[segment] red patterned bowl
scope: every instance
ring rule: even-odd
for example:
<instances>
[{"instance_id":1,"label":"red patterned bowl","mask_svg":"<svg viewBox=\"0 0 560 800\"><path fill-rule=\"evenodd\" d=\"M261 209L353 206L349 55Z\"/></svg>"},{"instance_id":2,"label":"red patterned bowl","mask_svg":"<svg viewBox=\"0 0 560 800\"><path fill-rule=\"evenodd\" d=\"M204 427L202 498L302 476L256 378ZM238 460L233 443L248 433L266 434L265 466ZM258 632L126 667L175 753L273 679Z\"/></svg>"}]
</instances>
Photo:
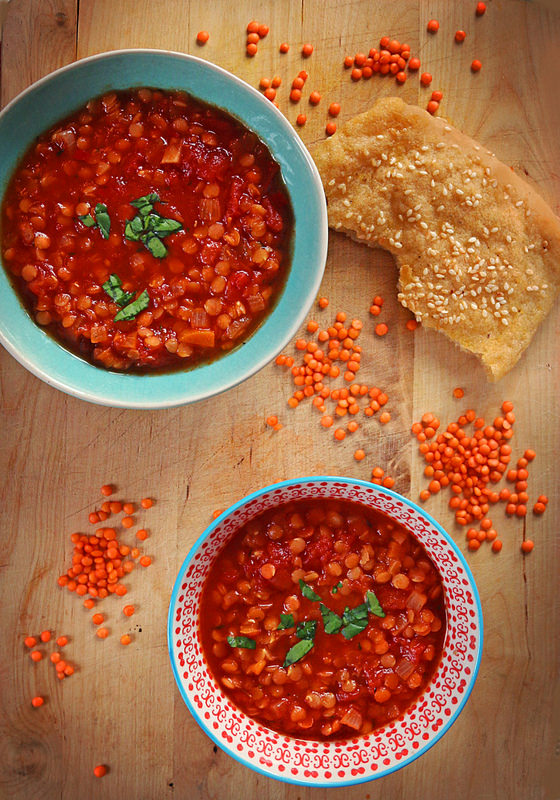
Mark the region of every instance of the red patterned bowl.
<instances>
[{"instance_id":1,"label":"red patterned bowl","mask_svg":"<svg viewBox=\"0 0 560 800\"><path fill-rule=\"evenodd\" d=\"M482 645L482 616L479 597L471 572L458 548L440 525L413 502L387 489L362 481L336 477L307 477L271 485L255 492L230 507L207 528L192 548L182 566L173 589L168 618L168 643L173 670L180 691L189 709L199 724L213 741L239 762L267 776L295 784L330 787L356 784L385 775L411 762L437 742L457 718L473 687L479 667ZM424 547L443 579L447 628L441 661L425 691L402 717L361 737L340 741L315 741L292 738L269 729L244 714L225 695L211 673L201 647L198 614L202 591L210 566L223 545L231 539L242 525L263 511L293 500L320 497L350 500L380 510L407 528Z\"/></svg>"}]
</instances>

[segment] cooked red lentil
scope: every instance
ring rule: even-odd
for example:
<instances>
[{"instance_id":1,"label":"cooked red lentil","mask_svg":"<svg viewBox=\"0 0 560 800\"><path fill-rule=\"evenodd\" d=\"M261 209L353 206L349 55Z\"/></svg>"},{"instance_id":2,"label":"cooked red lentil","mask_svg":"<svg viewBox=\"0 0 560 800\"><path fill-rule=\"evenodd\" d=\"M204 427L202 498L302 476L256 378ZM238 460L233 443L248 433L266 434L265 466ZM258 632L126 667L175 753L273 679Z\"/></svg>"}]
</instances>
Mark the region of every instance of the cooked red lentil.
<instances>
[{"instance_id":1,"label":"cooked red lentil","mask_svg":"<svg viewBox=\"0 0 560 800\"><path fill-rule=\"evenodd\" d=\"M140 370L184 366L219 355L247 338L274 301L286 272L293 216L277 163L257 136L227 114L181 93L144 88L108 94L96 99L39 138L24 156L7 189L2 218L2 248L4 260L36 321L78 353L107 368Z\"/></svg>"},{"instance_id":2,"label":"cooked red lentil","mask_svg":"<svg viewBox=\"0 0 560 800\"><path fill-rule=\"evenodd\" d=\"M215 677L231 700L245 713L280 733L313 739L345 738L367 733L401 716L428 684L440 657L446 629L442 580L422 546L406 529L379 512L348 501L309 500L296 501L264 513L244 526L218 556L209 573L202 599L200 615L203 648Z\"/></svg>"}]
</instances>

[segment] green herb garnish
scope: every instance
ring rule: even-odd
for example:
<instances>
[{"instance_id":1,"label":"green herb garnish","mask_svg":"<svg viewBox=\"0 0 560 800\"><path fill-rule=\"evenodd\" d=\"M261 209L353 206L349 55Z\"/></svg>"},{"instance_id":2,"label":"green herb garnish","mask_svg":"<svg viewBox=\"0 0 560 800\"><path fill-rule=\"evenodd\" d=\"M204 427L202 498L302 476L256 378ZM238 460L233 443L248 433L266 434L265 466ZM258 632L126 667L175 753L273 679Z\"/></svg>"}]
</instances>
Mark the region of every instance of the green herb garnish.
<instances>
[{"instance_id":1,"label":"green herb garnish","mask_svg":"<svg viewBox=\"0 0 560 800\"><path fill-rule=\"evenodd\" d=\"M149 303L149 296L146 288L137 298L119 311L114 317L114 321L126 321L134 319L140 312L148 307Z\"/></svg>"},{"instance_id":2,"label":"green herb garnish","mask_svg":"<svg viewBox=\"0 0 560 800\"><path fill-rule=\"evenodd\" d=\"M331 589L332 594L336 594L338 591L342 586L342 581L340 581Z\"/></svg>"},{"instance_id":3,"label":"green herb garnish","mask_svg":"<svg viewBox=\"0 0 560 800\"><path fill-rule=\"evenodd\" d=\"M95 216L96 224L100 231L103 238L108 240L110 231L111 223L106 204L98 203L95 208Z\"/></svg>"},{"instance_id":4,"label":"green herb garnish","mask_svg":"<svg viewBox=\"0 0 560 800\"><path fill-rule=\"evenodd\" d=\"M92 215L88 213L89 214L78 216L79 220L87 227L92 227L96 225L95 219L94 219Z\"/></svg>"},{"instance_id":5,"label":"green herb garnish","mask_svg":"<svg viewBox=\"0 0 560 800\"><path fill-rule=\"evenodd\" d=\"M295 626L295 622L292 614L284 614L280 613L280 622L276 630L282 630L290 628Z\"/></svg>"},{"instance_id":6,"label":"green herb garnish","mask_svg":"<svg viewBox=\"0 0 560 800\"><path fill-rule=\"evenodd\" d=\"M256 641L247 637L243 636L228 636L227 639L228 644L233 648L256 649Z\"/></svg>"},{"instance_id":7,"label":"green herb garnish","mask_svg":"<svg viewBox=\"0 0 560 800\"><path fill-rule=\"evenodd\" d=\"M283 666L285 668L295 663L300 660L312 649L314 642L310 639L302 639L295 644L286 654Z\"/></svg>"},{"instance_id":8,"label":"green herb garnish","mask_svg":"<svg viewBox=\"0 0 560 800\"><path fill-rule=\"evenodd\" d=\"M157 202L162 202L156 192L152 192L135 200L131 201L131 205L139 210L139 213L144 216L150 213L153 209L153 205Z\"/></svg>"},{"instance_id":9,"label":"green herb garnish","mask_svg":"<svg viewBox=\"0 0 560 800\"><path fill-rule=\"evenodd\" d=\"M384 617L386 616L380 604L378 599L373 591L369 590L366 593L366 600L368 607L369 611L376 616L380 617Z\"/></svg>"},{"instance_id":10,"label":"green herb garnish","mask_svg":"<svg viewBox=\"0 0 560 800\"><path fill-rule=\"evenodd\" d=\"M299 583L301 592L304 597L312 601L320 601L321 597L315 593L312 588L301 579L300 578Z\"/></svg>"},{"instance_id":11,"label":"green herb garnish","mask_svg":"<svg viewBox=\"0 0 560 800\"><path fill-rule=\"evenodd\" d=\"M320 609L322 616L325 633L330 634L335 634L339 632L343 624L342 618L321 602Z\"/></svg>"},{"instance_id":12,"label":"green herb garnish","mask_svg":"<svg viewBox=\"0 0 560 800\"><path fill-rule=\"evenodd\" d=\"M86 227L90 228L97 227L104 239L108 239L111 225L110 217L106 205L99 202L95 207L95 219L91 213L84 215L79 215L78 218Z\"/></svg>"},{"instance_id":13,"label":"green herb garnish","mask_svg":"<svg viewBox=\"0 0 560 800\"><path fill-rule=\"evenodd\" d=\"M310 620L299 623L297 626L296 634L299 639L304 640L309 640L313 641L316 634L317 624L317 620Z\"/></svg>"},{"instance_id":14,"label":"green herb garnish","mask_svg":"<svg viewBox=\"0 0 560 800\"><path fill-rule=\"evenodd\" d=\"M166 247L158 236L151 234L147 234L142 240L145 246L155 258L163 258L167 253L167 249Z\"/></svg>"},{"instance_id":15,"label":"green herb garnish","mask_svg":"<svg viewBox=\"0 0 560 800\"><path fill-rule=\"evenodd\" d=\"M317 628L317 620L309 620L297 624L296 635L300 640L288 650L283 664L284 668L300 660L312 649Z\"/></svg>"},{"instance_id":16,"label":"green herb garnish","mask_svg":"<svg viewBox=\"0 0 560 800\"><path fill-rule=\"evenodd\" d=\"M103 284L103 288L110 298L120 306L126 306L134 297L134 293L124 291L122 288L122 282L118 275L115 274L111 274L108 280Z\"/></svg>"},{"instance_id":17,"label":"green herb garnish","mask_svg":"<svg viewBox=\"0 0 560 800\"><path fill-rule=\"evenodd\" d=\"M167 253L167 249L161 240L165 237L182 229L182 224L177 220L170 218L166 218L153 211L153 207L156 202L162 202L155 192L131 201L131 205L138 209L138 214L131 220L127 221L125 228L125 238L131 241L141 241L155 258L163 258Z\"/></svg>"},{"instance_id":18,"label":"green herb garnish","mask_svg":"<svg viewBox=\"0 0 560 800\"><path fill-rule=\"evenodd\" d=\"M345 608L342 619L344 626L342 629L342 633L346 639L349 639L366 629L368 622L368 605L364 603L352 609Z\"/></svg>"}]
</instances>

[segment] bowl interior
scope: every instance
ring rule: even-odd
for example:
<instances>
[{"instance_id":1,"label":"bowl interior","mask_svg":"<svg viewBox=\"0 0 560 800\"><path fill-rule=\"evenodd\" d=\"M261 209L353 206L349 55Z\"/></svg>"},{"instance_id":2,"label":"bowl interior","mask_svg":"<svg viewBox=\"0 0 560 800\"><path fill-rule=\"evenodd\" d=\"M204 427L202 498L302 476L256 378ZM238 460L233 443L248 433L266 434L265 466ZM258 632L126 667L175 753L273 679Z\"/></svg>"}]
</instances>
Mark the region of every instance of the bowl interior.
<instances>
[{"instance_id":1,"label":"bowl interior","mask_svg":"<svg viewBox=\"0 0 560 800\"><path fill-rule=\"evenodd\" d=\"M439 525L414 504L393 492L365 482L326 477L288 481L265 488L236 503L207 528L187 557L176 580L171 600L168 623L168 641L173 669L181 694L200 725L217 744L242 763L269 776L297 784L333 786L357 783L387 774L413 760L435 743L453 722L466 701L476 678L482 647L482 620L479 597L471 573L459 550ZM445 595L447 629L442 658L426 690L402 718L363 737L341 741L323 742L293 739L266 728L241 712L220 689L209 669L200 644L198 613L202 591L208 571L217 554L245 523L263 511L290 501L313 497L350 500L380 510L406 527L424 547L442 576Z\"/></svg>"},{"instance_id":2,"label":"bowl interior","mask_svg":"<svg viewBox=\"0 0 560 800\"><path fill-rule=\"evenodd\" d=\"M66 350L34 323L16 295L4 270L0 270L0 342L27 368L48 383L78 397L102 404L132 408L156 408L174 406L217 394L247 378L267 363L290 341L302 322L319 288L326 258L327 236L326 207L321 183L312 159L286 118L256 90L219 67L192 56L156 50L128 50L102 54L78 61L43 78L11 102L0 114L0 193L1 197L19 160L37 136L82 106L90 99L112 89L153 86L165 89L182 89L204 101L224 109L258 134L279 164L291 200L294 216L291 268L279 299L269 315L243 345L214 362L182 371L158 375L119 374L95 367Z\"/></svg>"}]
</instances>

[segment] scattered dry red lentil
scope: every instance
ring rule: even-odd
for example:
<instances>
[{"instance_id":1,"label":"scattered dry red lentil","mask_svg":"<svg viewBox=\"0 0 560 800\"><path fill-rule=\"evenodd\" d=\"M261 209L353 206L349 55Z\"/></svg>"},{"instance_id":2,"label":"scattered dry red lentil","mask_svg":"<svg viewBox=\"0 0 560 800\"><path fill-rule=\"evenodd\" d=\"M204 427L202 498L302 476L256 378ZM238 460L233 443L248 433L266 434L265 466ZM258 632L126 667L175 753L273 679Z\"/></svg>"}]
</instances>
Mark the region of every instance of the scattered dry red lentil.
<instances>
[{"instance_id":1,"label":"scattered dry red lentil","mask_svg":"<svg viewBox=\"0 0 560 800\"><path fill-rule=\"evenodd\" d=\"M412 431L420 443L420 451L426 463L424 474L430 481L428 487L420 492L420 499L424 501L447 486L453 494L448 504L454 510L457 523L465 526L475 521L479 521L480 531L470 527L466 534L469 549L477 549L483 541L491 541L494 552L498 552L503 546L491 521L487 516L490 506L499 502L506 503L505 513L510 516L524 517L527 512L527 504L529 497L527 493L528 463L535 458L534 450L527 450L517 463L517 469L507 470L512 450L509 441L512 437L515 418L512 402L504 401L501 408L502 415L495 418L491 426L470 408L432 442L440 425L439 419L429 412L423 415L422 420L412 425ZM498 492L489 485L499 483L504 476L515 485L515 493L504 487ZM470 435L464 428L472 424L474 430Z\"/></svg>"},{"instance_id":2,"label":"scattered dry red lentil","mask_svg":"<svg viewBox=\"0 0 560 800\"><path fill-rule=\"evenodd\" d=\"M329 115L333 117L337 117L340 113L341 108L340 104L336 102L332 102L329 106L328 111Z\"/></svg>"},{"instance_id":3,"label":"scattered dry red lentil","mask_svg":"<svg viewBox=\"0 0 560 800\"><path fill-rule=\"evenodd\" d=\"M296 122L300 127L306 124L307 118L305 114L299 114L296 119Z\"/></svg>"},{"instance_id":4,"label":"scattered dry red lentil","mask_svg":"<svg viewBox=\"0 0 560 800\"><path fill-rule=\"evenodd\" d=\"M206 30L202 30L197 33L196 41L197 40L198 45L202 45L206 44L209 39L209 34Z\"/></svg>"},{"instance_id":5,"label":"scattered dry red lentil","mask_svg":"<svg viewBox=\"0 0 560 800\"><path fill-rule=\"evenodd\" d=\"M309 99L309 103L314 106L318 105L321 99L321 96L319 92L314 90L310 94Z\"/></svg>"},{"instance_id":6,"label":"scattered dry red lentil","mask_svg":"<svg viewBox=\"0 0 560 800\"><path fill-rule=\"evenodd\" d=\"M96 766L95 765L93 772L95 777L101 778L102 777L106 775L108 770L106 765L101 764Z\"/></svg>"},{"instance_id":7,"label":"scattered dry red lentil","mask_svg":"<svg viewBox=\"0 0 560 800\"><path fill-rule=\"evenodd\" d=\"M38 708L42 706L44 703L44 698L41 696L36 696L32 698L31 703L34 708Z\"/></svg>"},{"instance_id":8,"label":"scattered dry red lentil","mask_svg":"<svg viewBox=\"0 0 560 800\"><path fill-rule=\"evenodd\" d=\"M124 615L128 617L132 616L135 612L135 606L130 604L123 607L123 611Z\"/></svg>"},{"instance_id":9,"label":"scattered dry red lentil","mask_svg":"<svg viewBox=\"0 0 560 800\"><path fill-rule=\"evenodd\" d=\"M475 12L477 16L481 16L484 14L486 10L486 6L484 2L478 2L476 6Z\"/></svg>"},{"instance_id":10,"label":"scattered dry red lentil","mask_svg":"<svg viewBox=\"0 0 560 800\"><path fill-rule=\"evenodd\" d=\"M120 643L123 645L128 645L131 643L132 639L130 635L126 634L125 634L120 637Z\"/></svg>"},{"instance_id":11,"label":"scattered dry red lentil","mask_svg":"<svg viewBox=\"0 0 560 800\"><path fill-rule=\"evenodd\" d=\"M312 398L312 405L321 414L320 423L323 428L331 428L336 420L348 416L347 430L338 426L333 433L335 440L343 441L346 436L358 430L359 426L354 417L361 412L368 417L374 416L388 401L388 396L378 387L371 387L357 382L357 374L361 366L362 349L357 340L363 328L363 322L358 319L348 319L345 312L338 312L332 325L321 329L315 320L309 320L307 331L314 334L318 343L308 338L298 338L293 345L301 355L302 361L298 366L291 357L281 354L276 359L276 364L289 369L296 389L288 401L289 407L295 408L307 398ZM348 385L343 388L330 389L329 382L342 376ZM380 424L390 422L391 415L385 410L379 417ZM327 403L335 402L334 414L327 412ZM378 296L373 299L381 310L383 298ZM338 366L337 361L343 362L344 368ZM389 484L394 486L394 480L390 478Z\"/></svg>"},{"instance_id":12,"label":"scattered dry red lentil","mask_svg":"<svg viewBox=\"0 0 560 800\"><path fill-rule=\"evenodd\" d=\"M336 122L332 121L328 121L325 127L325 131L327 135L328 136L332 136L336 131L337 127Z\"/></svg>"},{"instance_id":13,"label":"scattered dry red lentil","mask_svg":"<svg viewBox=\"0 0 560 800\"><path fill-rule=\"evenodd\" d=\"M301 53L304 58L308 58L312 55L314 48L312 47L314 46L309 43L305 43L302 48L302 49Z\"/></svg>"},{"instance_id":14,"label":"scattered dry red lentil","mask_svg":"<svg viewBox=\"0 0 560 800\"><path fill-rule=\"evenodd\" d=\"M457 30L455 34L455 40L457 43L461 43L465 40L466 36L466 35L465 31L461 30Z\"/></svg>"},{"instance_id":15,"label":"scattered dry red lentil","mask_svg":"<svg viewBox=\"0 0 560 800\"><path fill-rule=\"evenodd\" d=\"M37 650L33 650L30 654L31 659L35 662L42 660L43 656L41 652Z\"/></svg>"},{"instance_id":16,"label":"scattered dry red lentil","mask_svg":"<svg viewBox=\"0 0 560 800\"><path fill-rule=\"evenodd\" d=\"M471 69L473 72L477 72L481 70L482 65L480 60L476 59L472 61L471 65Z\"/></svg>"},{"instance_id":17,"label":"scattered dry red lentil","mask_svg":"<svg viewBox=\"0 0 560 800\"><path fill-rule=\"evenodd\" d=\"M429 72L425 72L421 74L420 81L423 86L428 86L432 81L432 76Z\"/></svg>"},{"instance_id":18,"label":"scattered dry red lentil","mask_svg":"<svg viewBox=\"0 0 560 800\"><path fill-rule=\"evenodd\" d=\"M439 24L438 20L434 19L433 19L428 22L427 27L427 31L431 33L436 33L439 29Z\"/></svg>"},{"instance_id":19,"label":"scattered dry red lentil","mask_svg":"<svg viewBox=\"0 0 560 800\"><path fill-rule=\"evenodd\" d=\"M286 42L284 42L280 44L279 49L280 53L284 54L288 52L290 48L290 45Z\"/></svg>"},{"instance_id":20,"label":"scattered dry red lentil","mask_svg":"<svg viewBox=\"0 0 560 800\"><path fill-rule=\"evenodd\" d=\"M24 644L29 648L33 648L37 644L37 640L34 636L29 636L24 639Z\"/></svg>"}]
</instances>

